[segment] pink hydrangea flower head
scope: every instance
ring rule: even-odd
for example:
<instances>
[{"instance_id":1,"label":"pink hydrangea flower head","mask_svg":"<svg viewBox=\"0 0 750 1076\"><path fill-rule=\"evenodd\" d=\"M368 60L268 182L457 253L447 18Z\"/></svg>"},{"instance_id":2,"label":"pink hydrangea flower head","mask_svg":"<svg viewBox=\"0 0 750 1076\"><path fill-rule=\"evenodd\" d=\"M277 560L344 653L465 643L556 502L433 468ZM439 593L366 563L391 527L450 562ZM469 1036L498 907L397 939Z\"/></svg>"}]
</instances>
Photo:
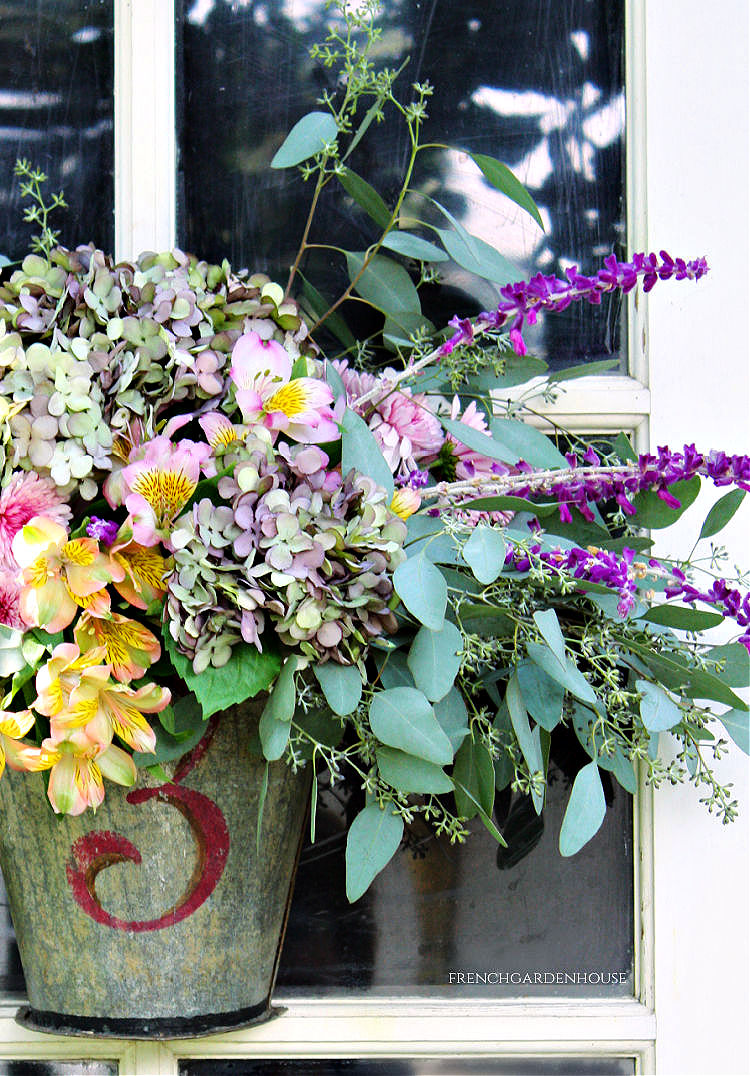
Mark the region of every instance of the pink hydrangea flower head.
<instances>
[{"instance_id":1,"label":"pink hydrangea flower head","mask_svg":"<svg viewBox=\"0 0 750 1076\"><path fill-rule=\"evenodd\" d=\"M22 472L14 474L0 494L0 567L12 569L16 566L11 547L15 536L34 516L43 516L52 521L61 524L67 523L71 514L69 506L64 502L51 479L43 478L32 472Z\"/></svg>"}]
</instances>

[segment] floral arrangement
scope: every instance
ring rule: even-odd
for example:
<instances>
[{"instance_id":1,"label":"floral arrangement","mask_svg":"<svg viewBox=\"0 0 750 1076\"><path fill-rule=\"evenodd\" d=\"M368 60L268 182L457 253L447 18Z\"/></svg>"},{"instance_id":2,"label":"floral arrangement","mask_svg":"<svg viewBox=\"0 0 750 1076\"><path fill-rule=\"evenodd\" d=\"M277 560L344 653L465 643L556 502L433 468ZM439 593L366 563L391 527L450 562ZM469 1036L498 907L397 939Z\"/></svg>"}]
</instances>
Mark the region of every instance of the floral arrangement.
<instances>
[{"instance_id":1,"label":"floral arrangement","mask_svg":"<svg viewBox=\"0 0 750 1076\"><path fill-rule=\"evenodd\" d=\"M572 727L590 760L575 777L559 839L563 856L576 853L598 829L606 812L600 769L635 793L639 768L653 784L691 779L726 822L737 808L709 765L726 747L714 719L741 745L747 734L747 706L732 690L744 682L750 639L750 600L734 581L712 573L719 551L699 564L653 557L643 529L667 526L694 500L702 480L724 490L703 524L700 541L712 539L737 510L750 484L750 457L694 448L636 456L623 434L610 444L570 438L560 447L524 420L523 391L498 415L491 394L541 370L526 353L524 327L571 304L670 280L699 280L707 263L641 253L625 263L611 255L596 274L505 282L496 308L437 332L421 315L418 287L447 256L496 280L501 256L449 216L438 245L401 225L430 87L417 84L408 106L394 97L395 72L376 70L368 56L377 33L371 4L352 15L343 6L319 57L342 70L342 94L298 122L274 158L273 167L296 167L314 184L311 213L286 289L261 275L210 264L176 250L118 263L92 246L63 249L50 230L44 176L19 161L28 219L42 226L31 253L0 277L0 418L2 425L0 516L0 766L49 773L48 794L54 812L78 814L103 802L106 781L132 786L141 766L158 773L200 739L210 715L267 692L258 735L265 759L314 768L312 833L319 773L336 782L346 768L366 790L367 804L351 824L347 849L347 895L358 898L399 847L405 826L417 813L452 840L462 840L475 816L504 844L492 816L495 793L510 785L542 811L551 738L558 726ZM380 230L367 252L345 254L350 284L333 303L307 281L295 300L319 193L337 181ZM392 207L343 162L387 105L398 110L413 146L402 188ZM354 296L386 315L376 341L355 340L339 308ZM498 160L475 156L487 180L539 219L528 193ZM701 634L725 620L735 625L736 642L713 647ZM547 375L543 391L550 392L582 369ZM340 345L322 349L323 326Z\"/></svg>"}]
</instances>

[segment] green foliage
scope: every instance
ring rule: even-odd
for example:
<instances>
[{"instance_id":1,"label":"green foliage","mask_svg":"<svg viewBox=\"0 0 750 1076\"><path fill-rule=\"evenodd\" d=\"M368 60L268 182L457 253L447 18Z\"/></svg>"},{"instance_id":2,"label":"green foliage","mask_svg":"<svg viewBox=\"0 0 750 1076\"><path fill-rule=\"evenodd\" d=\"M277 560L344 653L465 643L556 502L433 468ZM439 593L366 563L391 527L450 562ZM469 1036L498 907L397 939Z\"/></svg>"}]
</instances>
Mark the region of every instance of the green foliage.
<instances>
[{"instance_id":1,"label":"green foliage","mask_svg":"<svg viewBox=\"0 0 750 1076\"><path fill-rule=\"evenodd\" d=\"M372 804L363 809L352 822L348 832L346 850L346 891L348 900L353 903L367 890L374 879L393 857L401 843L404 827L403 819L388 809Z\"/></svg>"},{"instance_id":2,"label":"green foliage","mask_svg":"<svg viewBox=\"0 0 750 1076\"><path fill-rule=\"evenodd\" d=\"M380 448L368 426L360 416L350 408L346 408L341 422L342 436L342 471L345 476L353 469L360 473L367 475L388 492L391 497L393 493L393 477Z\"/></svg>"},{"instance_id":3,"label":"green foliage","mask_svg":"<svg viewBox=\"0 0 750 1076\"><path fill-rule=\"evenodd\" d=\"M473 530L463 547L463 556L477 580L481 583L486 584L494 582L503 569L506 555L506 544L500 530L484 525L478 525Z\"/></svg>"},{"instance_id":4,"label":"green foliage","mask_svg":"<svg viewBox=\"0 0 750 1076\"><path fill-rule=\"evenodd\" d=\"M606 811L606 802L597 764L593 761L581 769L576 776L566 809L559 836L559 848L561 855L568 857L577 853L598 831L604 819Z\"/></svg>"},{"instance_id":5,"label":"green foliage","mask_svg":"<svg viewBox=\"0 0 750 1076\"><path fill-rule=\"evenodd\" d=\"M481 170L485 177L492 186L499 190L527 212L536 222L544 232L544 225L537 206L525 188L506 165L494 158L485 154L471 153L471 157Z\"/></svg>"},{"instance_id":6,"label":"green foliage","mask_svg":"<svg viewBox=\"0 0 750 1076\"><path fill-rule=\"evenodd\" d=\"M449 763L454 759L450 742L441 727L427 698L419 690L403 686L376 692L371 701L369 711L370 725L374 733L382 743L441 766Z\"/></svg>"},{"instance_id":7,"label":"green foliage","mask_svg":"<svg viewBox=\"0 0 750 1076\"><path fill-rule=\"evenodd\" d=\"M293 127L271 161L271 167L275 169L284 169L298 164L324 151L328 145L336 139L338 128L334 118L329 112L313 111L301 118Z\"/></svg>"},{"instance_id":8,"label":"green foliage","mask_svg":"<svg viewBox=\"0 0 750 1076\"><path fill-rule=\"evenodd\" d=\"M335 714L345 716L356 710L362 695L362 680L360 672L356 666L343 666L329 662L323 665L316 665L313 669L314 674L320 685L328 704Z\"/></svg>"},{"instance_id":9,"label":"green foliage","mask_svg":"<svg viewBox=\"0 0 750 1076\"><path fill-rule=\"evenodd\" d=\"M700 531L699 538L704 539L713 536L721 531L736 513L744 500L746 491L739 489L735 489L722 496L713 506L707 515Z\"/></svg>"},{"instance_id":10,"label":"green foliage","mask_svg":"<svg viewBox=\"0 0 750 1076\"><path fill-rule=\"evenodd\" d=\"M170 660L180 678L193 693L201 707L204 718L257 695L270 687L279 672L281 663L279 655L268 646L261 655L254 646L243 644L236 645L228 662L220 668L209 667L199 674L193 672L192 662L178 651L166 627L163 636Z\"/></svg>"},{"instance_id":11,"label":"green foliage","mask_svg":"<svg viewBox=\"0 0 750 1076\"><path fill-rule=\"evenodd\" d=\"M418 631L410 649L407 661L415 683L430 701L436 702L445 696L452 687L461 663L460 653L463 647L462 634L454 624L446 620L437 631L424 626Z\"/></svg>"},{"instance_id":12,"label":"green foliage","mask_svg":"<svg viewBox=\"0 0 750 1076\"><path fill-rule=\"evenodd\" d=\"M62 192L52 194L48 203L41 189L48 179L44 172L34 169L26 159L18 159L15 164L14 173L20 179L19 188L21 197L31 199L31 205L25 207L23 217L25 222L37 224L40 228L39 234L32 237L30 244L33 251L47 258L56 244L59 236L59 231L50 229L48 216L57 208L68 208ZM6 258L4 264L10 264Z\"/></svg>"},{"instance_id":13,"label":"green foliage","mask_svg":"<svg viewBox=\"0 0 750 1076\"><path fill-rule=\"evenodd\" d=\"M422 625L435 631L441 630L443 624L447 600L447 586L441 573L424 554L420 552L399 565L394 573L393 581L396 592L406 608Z\"/></svg>"}]
</instances>

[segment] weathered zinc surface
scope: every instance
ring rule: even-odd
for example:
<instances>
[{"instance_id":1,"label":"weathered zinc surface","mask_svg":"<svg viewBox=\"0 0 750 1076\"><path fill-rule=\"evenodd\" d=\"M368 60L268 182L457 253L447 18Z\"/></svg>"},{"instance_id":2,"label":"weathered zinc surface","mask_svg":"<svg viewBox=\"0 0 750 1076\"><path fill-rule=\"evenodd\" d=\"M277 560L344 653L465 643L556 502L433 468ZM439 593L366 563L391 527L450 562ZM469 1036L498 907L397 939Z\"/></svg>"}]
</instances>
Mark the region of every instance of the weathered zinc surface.
<instances>
[{"instance_id":1,"label":"weathered zinc surface","mask_svg":"<svg viewBox=\"0 0 750 1076\"><path fill-rule=\"evenodd\" d=\"M0 783L0 862L10 900L32 1010L112 1021L137 1021L130 1034L149 1034L150 1021L188 1020L203 1014L230 1014L242 1010L261 1017L267 1007L306 808L310 774L293 774L284 763L271 763L259 846L256 842L257 817L265 764L258 753L257 726L260 703L250 704L212 720L200 745L176 764L164 766L172 779L166 785L142 772L135 788L127 791L109 782L103 807L75 818L54 816L47 800L42 776L7 772Z\"/></svg>"}]
</instances>

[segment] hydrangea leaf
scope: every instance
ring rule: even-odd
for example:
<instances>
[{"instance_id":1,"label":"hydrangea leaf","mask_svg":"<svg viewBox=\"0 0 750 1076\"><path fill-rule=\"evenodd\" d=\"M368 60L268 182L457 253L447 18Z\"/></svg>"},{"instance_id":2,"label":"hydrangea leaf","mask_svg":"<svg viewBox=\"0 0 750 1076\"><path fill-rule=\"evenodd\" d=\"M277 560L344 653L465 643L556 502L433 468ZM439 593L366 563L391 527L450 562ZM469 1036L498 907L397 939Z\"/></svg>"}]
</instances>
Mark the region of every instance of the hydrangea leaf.
<instances>
[{"instance_id":1,"label":"hydrangea leaf","mask_svg":"<svg viewBox=\"0 0 750 1076\"><path fill-rule=\"evenodd\" d=\"M260 654L254 646L243 644L236 645L228 662L220 668L209 667L199 674L194 673L192 662L178 651L169 631L165 628L163 635L167 652L178 675L194 694L201 706L204 718L267 690L279 673L281 662L279 655L273 650L271 643L264 640L264 652Z\"/></svg>"},{"instance_id":2,"label":"hydrangea leaf","mask_svg":"<svg viewBox=\"0 0 750 1076\"><path fill-rule=\"evenodd\" d=\"M606 802L597 764L593 761L581 769L576 776L566 809L559 836L559 849L562 856L568 857L577 853L598 831L604 819L606 811Z\"/></svg>"},{"instance_id":3,"label":"hydrangea leaf","mask_svg":"<svg viewBox=\"0 0 750 1076\"><path fill-rule=\"evenodd\" d=\"M349 828L346 847L346 890L348 901L353 902L363 895L379 872L386 866L398 849L402 839L404 826L403 819L388 808L382 809L376 804L371 804L358 813Z\"/></svg>"}]
</instances>

